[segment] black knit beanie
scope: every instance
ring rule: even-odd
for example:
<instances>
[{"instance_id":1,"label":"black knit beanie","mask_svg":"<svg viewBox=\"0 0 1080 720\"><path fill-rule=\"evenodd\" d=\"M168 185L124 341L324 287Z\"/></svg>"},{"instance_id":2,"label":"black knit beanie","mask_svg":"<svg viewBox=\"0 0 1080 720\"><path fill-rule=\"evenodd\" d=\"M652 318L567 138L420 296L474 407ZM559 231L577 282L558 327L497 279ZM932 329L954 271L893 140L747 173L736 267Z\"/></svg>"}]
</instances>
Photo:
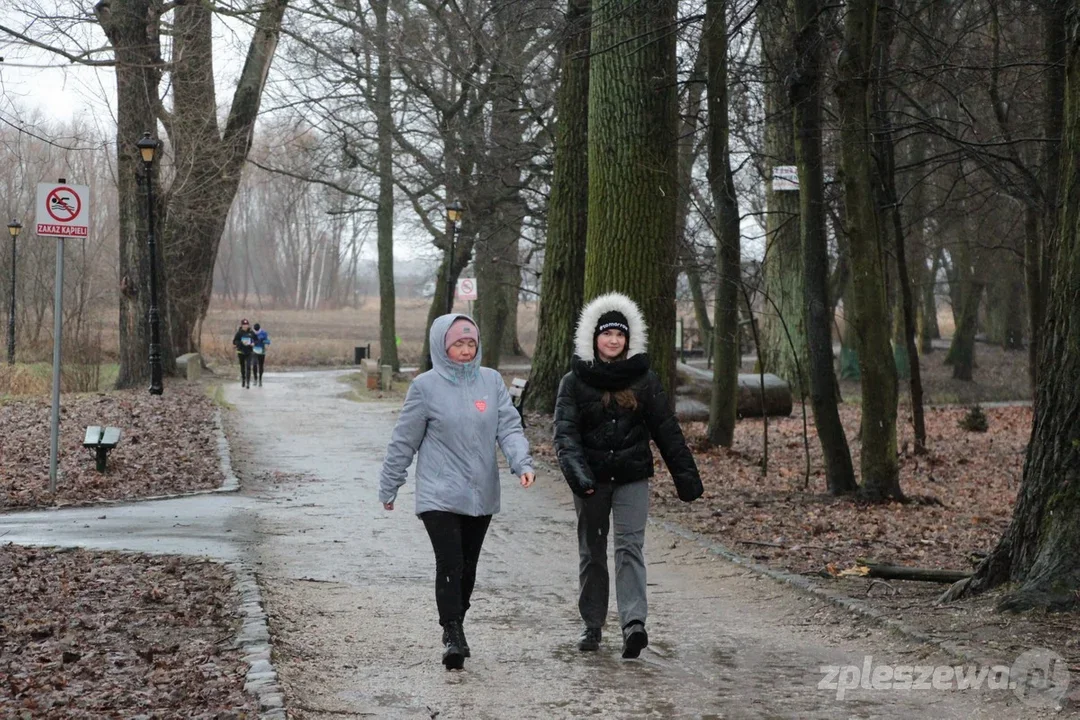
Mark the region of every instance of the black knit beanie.
<instances>
[{"instance_id":1,"label":"black knit beanie","mask_svg":"<svg viewBox=\"0 0 1080 720\"><path fill-rule=\"evenodd\" d=\"M626 316L622 313L615 310L611 310L601 315L594 329L593 338L593 344L595 349L596 338L603 332L610 329L620 330L626 337L628 342L630 338L630 332Z\"/></svg>"}]
</instances>

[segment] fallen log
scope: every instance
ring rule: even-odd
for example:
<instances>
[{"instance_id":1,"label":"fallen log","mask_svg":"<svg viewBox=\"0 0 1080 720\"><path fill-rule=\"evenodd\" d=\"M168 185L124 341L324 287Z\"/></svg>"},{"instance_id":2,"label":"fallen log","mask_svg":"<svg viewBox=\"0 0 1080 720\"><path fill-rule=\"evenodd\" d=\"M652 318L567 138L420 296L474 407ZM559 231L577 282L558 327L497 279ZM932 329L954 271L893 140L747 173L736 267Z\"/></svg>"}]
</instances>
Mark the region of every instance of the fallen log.
<instances>
[{"instance_id":1,"label":"fallen log","mask_svg":"<svg viewBox=\"0 0 1080 720\"><path fill-rule=\"evenodd\" d=\"M784 380L773 374L767 372L764 376L764 414L762 410L762 377L758 374L738 374L737 417L759 417L763 414L770 416L790 416L793 408L793 400L790 387ZM678 396L688 397L701 403L708 407L711 401L712 385L712 372L681 363L677 363L678 386L676 392Z\"/></svg>"},{"instance_id":2,"label":"fallen log","mask_svg":"<svg viewBox=\"0 0 1080 720\"><path fill-rule=\"evenodd\" d=\"M955 583L970 577L972 573L948 570L890 565L870 562L860 562L859 565L866 567L869 571L866 576L872 578L907 580L942 583Z\"/></svg>"}]
</instances>

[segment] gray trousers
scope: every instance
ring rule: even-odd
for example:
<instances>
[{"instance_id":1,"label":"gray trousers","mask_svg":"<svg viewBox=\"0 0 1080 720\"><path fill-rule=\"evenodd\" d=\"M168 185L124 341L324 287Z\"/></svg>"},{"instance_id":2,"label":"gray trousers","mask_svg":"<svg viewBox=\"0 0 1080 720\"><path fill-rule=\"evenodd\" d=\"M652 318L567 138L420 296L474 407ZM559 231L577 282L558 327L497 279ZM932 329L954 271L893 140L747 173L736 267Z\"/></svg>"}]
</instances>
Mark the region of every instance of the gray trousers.
<instances>
[{"instance_id":1,"label":"gray trousers","mask_svg":"<svg viewBox=\"0 0 1080 720\"><path fill-rule=\"evenodd\" d=\"M635 621L644 623L647 617L646 572L643 550L649 503L649 480L645 479L625 484L598 483L596 491L586 498L574 497L578 523L579 557L579 610L586 627L599 628L605 624L609 600L609 576L607 562L607 541L611 519L615 520L614 555L616 582L616 596L621 628Z\"/></svg>"}]
</instances>

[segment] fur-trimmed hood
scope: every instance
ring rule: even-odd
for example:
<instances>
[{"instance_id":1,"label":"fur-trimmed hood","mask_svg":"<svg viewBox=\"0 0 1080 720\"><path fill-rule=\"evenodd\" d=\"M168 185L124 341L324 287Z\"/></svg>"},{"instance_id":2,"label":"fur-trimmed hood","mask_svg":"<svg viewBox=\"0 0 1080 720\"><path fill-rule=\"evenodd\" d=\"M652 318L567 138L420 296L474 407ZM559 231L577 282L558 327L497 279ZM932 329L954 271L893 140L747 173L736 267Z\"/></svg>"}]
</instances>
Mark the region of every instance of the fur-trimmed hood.
<instances>
[{"instance_id":1,"label":"fur-trimmed hood","mask_svg":"<svg viewBox=\"0 0 1080 720\"><path fill-rule=\"evenodd\" d=\"M581 312L575 334L574 352L580 359L591 363L595 357L593 332L601 316L605 313L613 310L621 313L626 317L630 333L627 358L647 353L648 340L647 336L648 330L640 309L635 302L625 295L614 292L598 296L585 305Z\"/></svg>"}]
</instances>

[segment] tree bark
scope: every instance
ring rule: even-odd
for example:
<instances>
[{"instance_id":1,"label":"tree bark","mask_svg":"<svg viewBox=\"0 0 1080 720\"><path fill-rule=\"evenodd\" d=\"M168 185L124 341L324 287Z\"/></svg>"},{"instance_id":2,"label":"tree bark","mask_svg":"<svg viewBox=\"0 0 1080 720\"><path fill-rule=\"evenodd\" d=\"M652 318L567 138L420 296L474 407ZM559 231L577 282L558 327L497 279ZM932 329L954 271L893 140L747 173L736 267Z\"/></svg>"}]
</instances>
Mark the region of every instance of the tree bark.
<instances>
[{"instance_id":1,"label":"tree bark","mask_svg":"<svg viewBox=\"0 0 1080 720\"><path fill-rule=\"evenodd\" d=\"M553 412L559 381L568 369L573 351L574 329L584 298L584 273L588 210L588 102L589 94L590 0L569 0L563 36L560 81L556 102L556 134L553 178L548 211L548 235L544 250L537 340L526 403L531 410L549 413Z\"/></svg>"},{"instance_id":2,"label":"tree bark","mask_svg":"<svg viewBox=\"0 0 1080 720\"><path fill-rule=\"evenodd\" d=\"M798 165L802 252L803 256L805 325L808 343L809 391L818 437L822 450L829 493L835 495L851 493L857 490L852 459L837 407L838 392L833 362L831 318L829 310L827 238L825 228L821 114L823 40L819 28L820 0L795 0L796 31L795 42L796 69L790 86L793 115L795 152Z\"/></svg>"},{"instance_id":3,"label":"tree bark","mask_svg":"<svg viewBox=\"0 0 1080 720\"><path fill-rule=\"evenodd\" d=\"M728 91L726 2L722 0L708 0L702 42L707 54L707 105L709 117L708 144L708 176L716 214L717 250L717 288L714 313L714 374L708 438L713 445L732 446L738 406L738 375L741 361L739 337L738 308L741 279L740 219L730 160L730 131L728 111Z\"/></svg>"},{"instance_id":4,"label":"tree bark","mask_svg":"<svg viewBox=\"0 0 1080 720\"><path fill-rule=\"evenodd\" d=\"M800 198L797 192L775 190L771 180L766 187L766 249L764 265L764 282L767 299L762 315L762 347L759 359L766 370L786 380L797 397L804 397L809 389L802 387L799 368L808 368L807 343L804 315L804 279L800 232ZM761 30L764 62L765 110L764 149L768 168L796 165L794 130L787 85L795 62L792 39L792 0L758 4L758 16Z\"/></svg>"},{"instance_id":5,"label":"tree bark","mask_svg":"<svg viewBox=\"0 0 1080 720\"><path fill-rule=\"evenodd\" d=\"M623 292L639 302L649 328L652 366L669 392L673 389L675 354L674 344L675 312L674 296L677 267L675 235L677 198L677 109L675 53L676 0L608 0L594 8L589 91L589 194L585 294L589 298L611 291Z\"/></svg>"},{"instance_id":6,"label":"tree bark","mask_svg":"<svg viewBox=\"0 0 1080 720\"><path fill-rule=\"evenodd\" d=\"M1062 203L1060 229L1050 250L1055 258L1043 339L1039 344L1039 363L1033 429L1026 456L1023 477L1011 523L987 560L980 566L968 589L980 592L1009 582L1015 586L1000 605L1006 609L1045 608L1070 611L1080 607L1080 444L1077 440L1076 418L1080 416L1080 388L1075 379L1080 376L1080 325L1075 320L1077 294L1080 290L1080 56L1074 52L1068 57L1059 197ZM1073 41L1080 36L1080 1L1068 0L1067 34Z\"/></svg>"},{"instance_id":7,"label":"tree bark","mask_svg":"<svg viewBox=\"0 0 1080 720\"><path fill-rule=\"evenodd\" d=\"M886 267L878 213L874 200L874 173L872 164L869 108L873 94L872 55L875 41L878 4L876 0L850 0L847 7L843 43L838 63L837 93L839 101L841 148L841 173L845 195L851 260L853 313L858 340L859 365L862 393L862 442L861 467L863 484L859 493L871 502L903 498L899 483L897 460L896 421L897 381L890 340L891 328L885 288Z\"/></svg>"},{"instance_id":8,"label":"tree bark","mask_svg":"<svg viewBox=\"0 0 1080 720\"><path fill-rule=\"evenodd\" d=\"M138 179L144 175L139 152L135 144L146 130L155 135L159 84L161 79L158 26L152 19L150 0L114 0L109 4L99 4L95 9L98 21L113 48L116 60L117 106L117 174L119 237L119 340L120 352L117 388L130 388L149 382L150 374L148 360L149 334L149 251L147 242L145 186ZM165 215L162 192L158 182L160 162L152 165L152 177L158 202L154 214L157 221L155 231L158 238ZM168 316L166 304L159 303L164 311L161 316L162 330L167 328ZM166 298L163 291L158 300Z\"/></svg>"},{"instance_id":9,"label":"tree bark","mask_svg":"<svg viewBox=\"0 0 1080 720\"><path fill-rule=\"evenodd\" d=\"M375 98L374 109L377 125L379 192L376 214L380 311L380 355L382 364L390 365L395 373L401 369L397 349L396 316L396 297L394 277L393 233L394 210L393 127L392 100L392 60L389 45L388 0L372 0L371 5L375 18L375 41L378 66L375 83Z\"/></svg>"}]
</instances>

